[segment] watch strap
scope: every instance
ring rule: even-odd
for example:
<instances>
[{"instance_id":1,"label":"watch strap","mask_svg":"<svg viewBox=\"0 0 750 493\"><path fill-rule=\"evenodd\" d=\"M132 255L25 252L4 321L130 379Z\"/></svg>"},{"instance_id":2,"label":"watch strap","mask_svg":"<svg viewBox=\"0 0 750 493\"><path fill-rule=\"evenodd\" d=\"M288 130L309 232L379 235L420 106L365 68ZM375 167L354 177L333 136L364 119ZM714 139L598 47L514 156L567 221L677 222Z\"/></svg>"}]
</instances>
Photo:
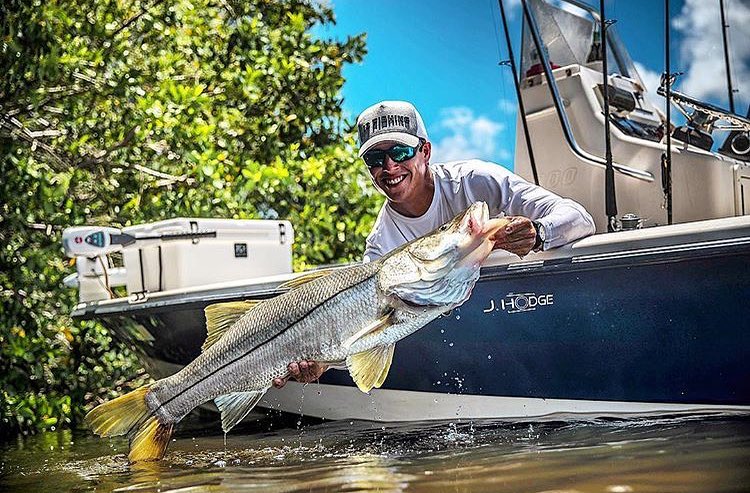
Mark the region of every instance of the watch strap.
<instances>
[{"instance_id":1,"label":"watch strap","mask_svg":"<svg viewBox=\"0 0 750 493\"><path fill-rule=\"evenodd\" d=\"M543 226L540 222L536 221L531 221L534 227L536 232L536 238L533 250L538 250L542 248L543 244L543 235L542 237Z\"/></svg>"}]
</instances>

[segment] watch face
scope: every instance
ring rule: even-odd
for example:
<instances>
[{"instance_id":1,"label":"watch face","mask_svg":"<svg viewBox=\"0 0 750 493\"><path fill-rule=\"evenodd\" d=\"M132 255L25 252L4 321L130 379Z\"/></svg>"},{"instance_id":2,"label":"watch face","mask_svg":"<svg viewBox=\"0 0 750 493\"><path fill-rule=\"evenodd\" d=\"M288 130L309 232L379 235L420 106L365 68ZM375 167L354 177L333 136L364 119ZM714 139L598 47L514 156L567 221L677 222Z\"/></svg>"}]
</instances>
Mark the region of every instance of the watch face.
<instances>
[{"instance_id":1,"label":"watch face","mask_svg":"<svg viewBox=\"0 0 750 493\"><path fill-rule=\"evenodd\" d=\"M545 229L540 223L538 226L538 234L540 238L543 242L546 241L546 234Z\"/></svg>"}]
</instances>

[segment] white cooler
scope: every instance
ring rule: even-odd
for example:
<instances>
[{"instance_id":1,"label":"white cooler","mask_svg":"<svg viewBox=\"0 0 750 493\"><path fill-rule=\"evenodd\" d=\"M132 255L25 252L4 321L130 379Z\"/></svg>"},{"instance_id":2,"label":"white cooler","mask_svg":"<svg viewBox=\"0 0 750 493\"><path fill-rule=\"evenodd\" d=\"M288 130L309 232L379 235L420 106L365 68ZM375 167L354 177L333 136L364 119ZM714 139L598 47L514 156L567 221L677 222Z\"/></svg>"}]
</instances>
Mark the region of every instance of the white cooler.
<instances>
[{"instance_id":1,"label":"white cooler","mask_svg":"<svg viewBox=\"0 0 750 493\"><path fill-rule=\"evenodd\" d=\"M290 221L178 218L124 228L123 232L138 237L162 235L161 239L141 240L123 249L123 259L126 271L126 285L128 294L148 292L155 292L230 281L234 281L292 272L292 247L294 236ZM215 237L169 239L170 234L198 233L215 232Z\"/></svg>"}]
</instances>

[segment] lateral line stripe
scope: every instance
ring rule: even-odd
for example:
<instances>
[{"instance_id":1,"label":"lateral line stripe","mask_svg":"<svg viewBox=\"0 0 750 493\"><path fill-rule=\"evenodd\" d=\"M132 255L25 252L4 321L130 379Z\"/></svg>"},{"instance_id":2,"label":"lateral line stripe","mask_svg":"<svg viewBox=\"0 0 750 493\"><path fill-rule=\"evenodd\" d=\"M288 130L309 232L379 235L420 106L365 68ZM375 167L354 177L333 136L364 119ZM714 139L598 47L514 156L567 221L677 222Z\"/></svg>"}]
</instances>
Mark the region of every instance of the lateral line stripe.
<instances>
[{"instance_id":1,"label":"lateral line stripe","mask_svg":"<svg viewBox=\"0 0 750 493\"><path fill-rule=\"evenodd\" d=\"M262 346L271 342L297 324L303 319L309 316L322 306L343 293L357 287L370 279L374 274L368 276L364 279L350 286L343 290L339 291L327 298L303 315L295 320L268 339L260 343L243 354L217 368L216 370L201 378L184 389L181 393L171 397L157 407L153 412L157 411L183 393L199 384L216 373L244 358L248 355Z\"/></svg>"}]
</instances>

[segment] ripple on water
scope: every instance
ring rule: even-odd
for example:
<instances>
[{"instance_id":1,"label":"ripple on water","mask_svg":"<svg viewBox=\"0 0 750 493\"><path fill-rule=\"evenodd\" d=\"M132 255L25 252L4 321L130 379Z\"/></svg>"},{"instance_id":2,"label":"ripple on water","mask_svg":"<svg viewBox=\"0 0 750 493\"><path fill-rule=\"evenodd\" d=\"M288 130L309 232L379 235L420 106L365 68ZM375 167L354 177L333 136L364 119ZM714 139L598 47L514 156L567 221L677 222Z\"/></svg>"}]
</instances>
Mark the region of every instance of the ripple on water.
<instances>
[{"instance_id":1,"label":"ripple on water","mask_svg":"<svg viewBox=\"0 0 750 493\"><path fill-rule=\"evenodd\" d=\"M128 444L123 439L103 440L87 436L54 440L48 437L31 437L18 446L3 449L1 491L83 491L194 492L254 491L275 492L314 491L534 491L538 492L589 491L618 493L633 491L742 491L750 481L750 420L746 418L685 417L626 420L551 421L546 423L512 423L495 421L391 424L352 422L331 422L270 433L236 434L198 437L178 436L163 461L129 465L124 453Z\"/></svg>"}]
</instances>

